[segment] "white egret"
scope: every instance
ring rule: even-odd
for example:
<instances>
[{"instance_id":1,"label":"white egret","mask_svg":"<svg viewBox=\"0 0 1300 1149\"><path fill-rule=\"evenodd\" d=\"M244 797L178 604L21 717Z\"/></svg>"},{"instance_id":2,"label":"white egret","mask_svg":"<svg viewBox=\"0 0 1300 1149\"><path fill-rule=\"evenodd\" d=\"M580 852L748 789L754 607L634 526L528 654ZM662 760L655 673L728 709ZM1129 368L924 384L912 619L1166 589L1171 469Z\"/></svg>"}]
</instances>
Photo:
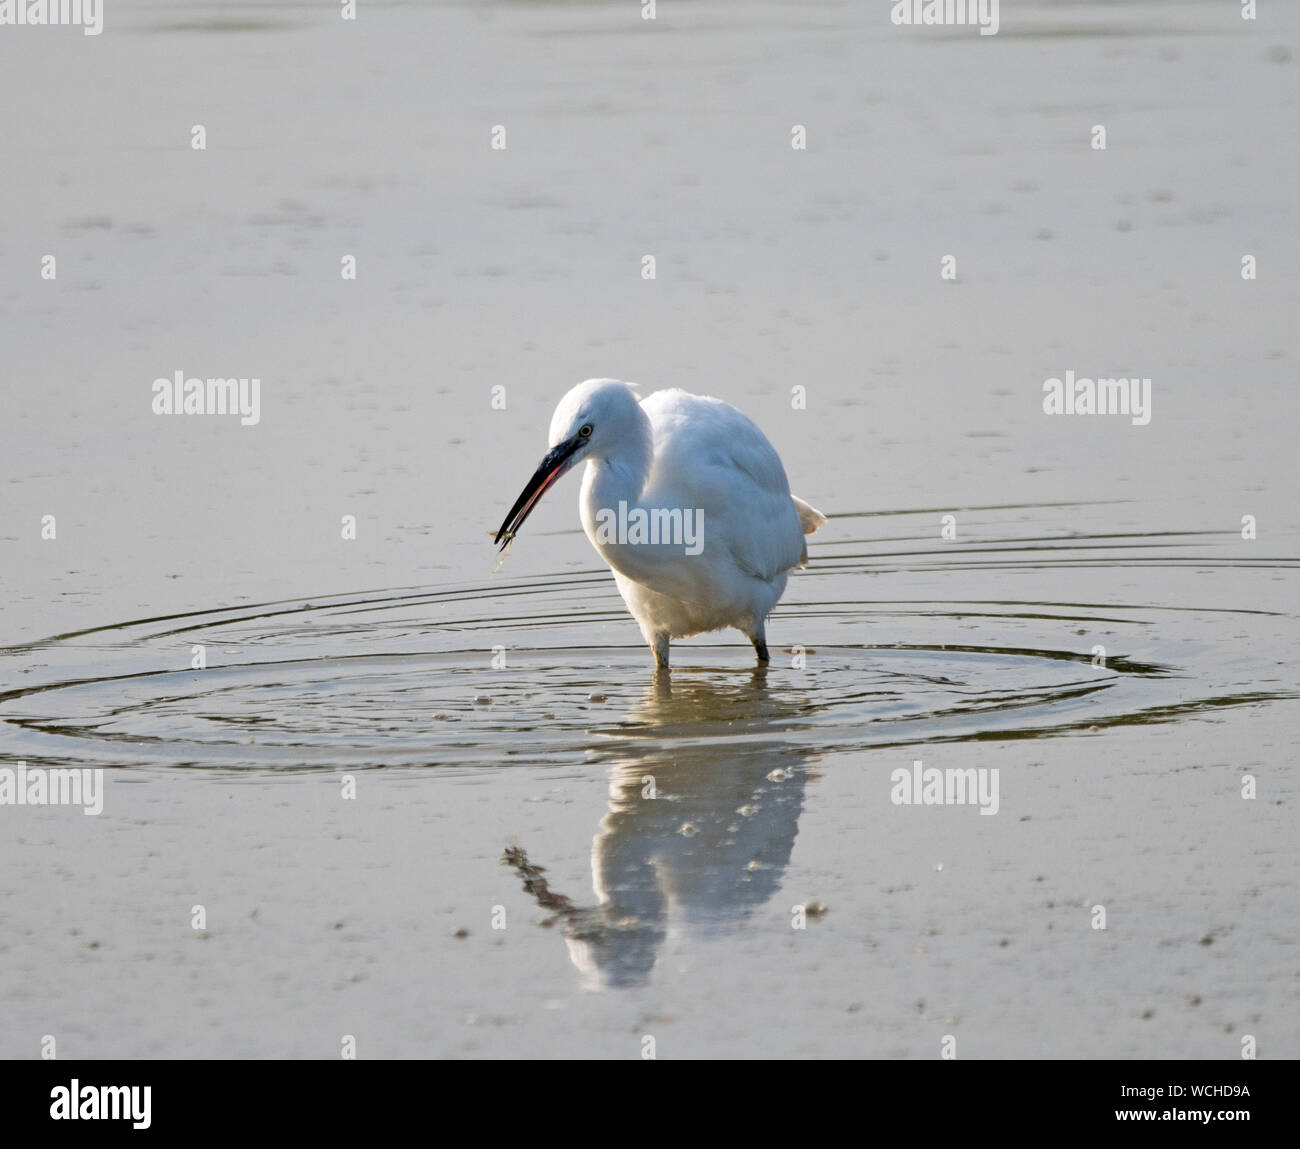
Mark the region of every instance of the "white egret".
<instances>
[{"instance_id":1,"label":"white egret","mask_svg":"<svg viewBox=\"0 0 1300 1149\"><path fill-rule=\"evenodd\" d=\"M669 640L734 626L752 641L760 664L769 662L764 622L784 591L789 571L807 564L805 537L825 523L825 516L792 494L778 453L752 420L725 402L676 389L657 391L641 401L627 382L593 378L571 389L557 405L549 430L549 450L505 518L494 540L504 551L543 494L577 463L587 461L579 505L584 531L603 560L612 568L617 586L660 667L669 666Z\"/></svg>"}]
</instances>

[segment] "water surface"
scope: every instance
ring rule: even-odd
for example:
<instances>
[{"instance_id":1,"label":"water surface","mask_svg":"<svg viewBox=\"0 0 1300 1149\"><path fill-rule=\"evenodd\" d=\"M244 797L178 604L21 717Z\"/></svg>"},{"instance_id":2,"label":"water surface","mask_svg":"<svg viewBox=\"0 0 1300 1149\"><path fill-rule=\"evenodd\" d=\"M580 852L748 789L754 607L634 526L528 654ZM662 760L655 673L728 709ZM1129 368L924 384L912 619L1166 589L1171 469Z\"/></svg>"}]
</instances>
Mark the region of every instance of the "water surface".
<instances>
[{"instance_id":1,"label":"water surface","mask_svg":"<svg viewBox=\"0 0 1300 1149\"><path fill-rule=\"evenodd\" d=\"M27 1058L53 1033L61 1056L334 1057L349 1033L363 1056L640 1056L649 1035L661 1056L935 1056L948 1033L964 1057L1237 1057L1248 1033L1266 1057L1299 1055L1294 927L1297 676L1296 250L1295 15L1283 6L1252 26L1213 3L1006 4L998 37L892 28L879 5L759 6L704 0L641 22L636 4L370 5L355 26L295 4L111 6L104 35L0 35L0 90L16 108L0 148L0 331L8 368L0 472L0 761L105 768L105 812L9 808L0 839L0 1054ZM746 410L778 446L795 490L830 516L770 624L767 673L738 633L674 643L672 675L661 676L576 523L576 480L548 495L498 571L490 535L541 453L553 403L589 375L716 394ZM1044 416L1042 381L1066 372L1152 378L1153 420ZM151 382L176 373L262 379L262 420L153 416ZM895 806L890 776L914 763L1000 772L1000 810Z\"/></svg>"}]
</instances>

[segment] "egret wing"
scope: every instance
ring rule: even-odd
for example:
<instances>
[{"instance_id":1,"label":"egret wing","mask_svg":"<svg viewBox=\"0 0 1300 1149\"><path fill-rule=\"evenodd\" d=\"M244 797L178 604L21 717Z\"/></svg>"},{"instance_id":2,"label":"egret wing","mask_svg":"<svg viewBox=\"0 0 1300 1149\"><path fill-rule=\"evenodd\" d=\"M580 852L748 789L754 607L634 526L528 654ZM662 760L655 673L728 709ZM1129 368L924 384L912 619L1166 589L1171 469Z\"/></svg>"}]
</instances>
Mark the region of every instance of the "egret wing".
<instances>
[{"instance_id":1,"label":"egret wing","mask_svg":"<svg viewBox=\"0 0 1300 1149\"><path fill-rule=\"evenodd\" d=\"M741 412L722 401L675 390L656 392L641 402L655 432L655 457L642 501L649 504L689 506L703 511L703 545L723 548L741 571L767 581L799 565L804 551L801 523L779 455L755 423Z\"/></svg>"}]
</instances>

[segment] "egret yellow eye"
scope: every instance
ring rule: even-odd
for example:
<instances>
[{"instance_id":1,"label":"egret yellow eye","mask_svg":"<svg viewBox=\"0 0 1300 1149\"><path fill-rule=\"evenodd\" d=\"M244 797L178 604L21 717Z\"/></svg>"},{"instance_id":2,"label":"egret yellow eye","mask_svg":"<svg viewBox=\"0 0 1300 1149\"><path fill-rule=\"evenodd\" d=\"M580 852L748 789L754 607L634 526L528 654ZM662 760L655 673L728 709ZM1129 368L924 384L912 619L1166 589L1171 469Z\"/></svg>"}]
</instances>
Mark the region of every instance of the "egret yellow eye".
<instances>
[{"instance_id":1,"label":"egret yellow eye","mask_svg":"<svg viewBox=\"0 0 1300 1149\"><path fill-rule=\"evenodd\" d=\"M592 434L593 428L591 424L585 424L580 429L578 433L580 437L586 438Z\"/></svg>"}]
</instances>

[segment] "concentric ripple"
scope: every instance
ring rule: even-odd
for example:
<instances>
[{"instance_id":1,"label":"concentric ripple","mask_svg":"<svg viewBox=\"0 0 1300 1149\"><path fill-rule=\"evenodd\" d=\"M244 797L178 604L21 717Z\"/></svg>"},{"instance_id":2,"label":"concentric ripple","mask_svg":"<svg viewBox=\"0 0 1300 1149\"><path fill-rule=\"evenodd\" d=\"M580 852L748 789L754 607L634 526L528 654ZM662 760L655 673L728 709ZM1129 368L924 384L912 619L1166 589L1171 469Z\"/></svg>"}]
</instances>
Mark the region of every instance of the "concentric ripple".
<instances>
[{"instance_id":1,"label":"concentric ripple","mask_svg":"<svg viewBox=\"0 0 1300 1149\"><path fill-rule=\"evenodd\" d=\"M1206 535L989 540L960 550L923 540L849 540L821 548L770 624L774 663L766 673L755 673L748 643L711 640L675 644L672 678L658 679L605 570L438 588L409 588L199 611L96 628L0 652L3 752L32 762L115 766L310 769L398 766L482 767L610 754L633 739L672 738L681 744L771 739L837 750L958 740L1053 736L1133 723L1176 721L1196 713L1296 696L1295 682L1276 663L1249 657L1251 633L1268 633L1270 650L1295 620L1281 611L1200 609L1193 602L1199 577L1229 568L1292 578L1296 560L1261 560L1253 566L1223 556L1217 536ZM1126 593L1110 602L947 598L944 591L1097 586L1097 569ZM204 669L191 668L195 647L203 647Z\"/></svg>"}]
</instances>

